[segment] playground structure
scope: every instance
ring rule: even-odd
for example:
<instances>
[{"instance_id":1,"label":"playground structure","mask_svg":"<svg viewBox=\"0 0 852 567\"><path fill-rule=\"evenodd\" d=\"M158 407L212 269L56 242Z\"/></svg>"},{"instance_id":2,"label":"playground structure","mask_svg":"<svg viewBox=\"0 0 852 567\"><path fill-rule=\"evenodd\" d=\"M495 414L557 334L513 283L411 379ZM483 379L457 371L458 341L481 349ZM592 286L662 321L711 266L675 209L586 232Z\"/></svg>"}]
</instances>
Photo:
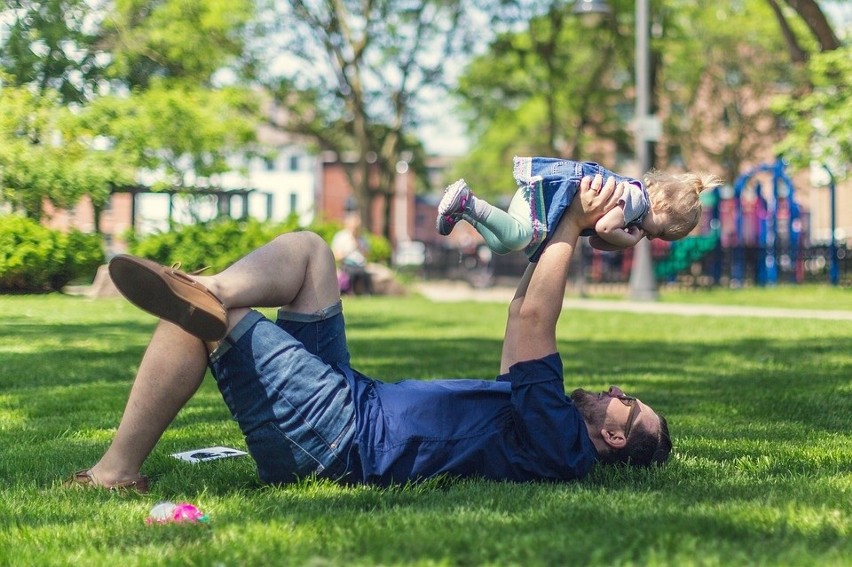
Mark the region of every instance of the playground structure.
<instances>
[{"instance_id":1,"label":"playground structure","mask_svg":"<svg viewBox=\"0 0 852 567\"><path fill-rule=\"evenodd\" d=\"M758 285L774 285L778 283L780 269L789 274L790 283L801 283L804 278L804 265L802 260L801 247L806 244L802 237L804 227L801 210L795 198L795 186L787 174L785 162L779 157L775 162L758 166L740 176L734 183L732 199L724 200L720 198L721 187L714 190L716 204L711 208L712 222L720 227L720 247L734 251L731 267L730 284L734 286L742 285L746 281L748 262L752 262L754 282ZM713 269L714 280L718 283L721 277L721 254L717 254ZM769 174L770 190L766 191L758 176L763 173ZM726 230L725 216L733 216L733 230ZM748 250L755 251L749 256Z\"/></svg>"},{"instance_id":2,"label":"playground structure","mask_svg":"<svg viewBox=\"0 0 852 567\"><path fill-rule=\"evenodd\" d=\"M758 165L739 176L732 186L718 187L702 196L705 211L700 227L700 233L672 243L654 241L654 269L659 282L673 282L687 270L700 267L701 275L713 285L743 286L750 282L762 286L772 286L780 282L803 283L807 274L818 272L827 267L829 282L836 286L839 278L838 249L834 236L834 178L826 168L830 180L831 202L831 241L825 255L808 260L804 251L809 247L809 216L796 199L795 185L787 172L787 163L779 156L774 162Z\"/></svg>"},{"instance_id":3,"label":"playground structure","mask_svg":"<svg viewBox=\"0 0 852 567\"><path fill-rule=\"evenodd\" d=\"M705 260L704 265L714 284L726 283L734 287L742 286L747 280L761 286L778 284L780 271L787 274L790 283L802 283L804 276L804 266L801 253L803 228L802 210L796 201L795 186L787 174L785 162L779 157L775 162L759 165L739 176L731 187L717 187L703 197L705 213L702 223L702 234L670 243L667 255L657 259L655 267L657 278L661 281L670 280L694 263ZM729 269L724 269L726 261Z\"/></svg>"}]
</instances>

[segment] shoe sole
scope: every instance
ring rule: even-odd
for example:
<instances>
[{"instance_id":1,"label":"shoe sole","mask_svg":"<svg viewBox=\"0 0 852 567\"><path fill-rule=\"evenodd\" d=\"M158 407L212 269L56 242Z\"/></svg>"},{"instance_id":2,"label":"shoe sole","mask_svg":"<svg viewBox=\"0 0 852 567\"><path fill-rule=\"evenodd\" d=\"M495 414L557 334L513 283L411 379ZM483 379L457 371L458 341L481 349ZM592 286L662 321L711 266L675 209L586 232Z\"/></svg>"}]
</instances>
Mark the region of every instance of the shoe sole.
<instances>
[{"instance_id":1,"label":"shoe sole","mask_svg":"<svg viewBox=\"0 0 852 567\"><path fill-rule=\"evenodd\" d=\"M149 480L147 476L141 475L134 479L117 483L110 485L101 485L97 484L89 468L74 473L71 477L61 484L65 488L103 489L114 492L133 491L146 495L149 491Z\"/></svg>"},{"instance_id":2,"label":"shoe sole","mask_svg":"<svg viewBox=\"0 0 852 567\"><path fill-rule=\"evenodd\" d=\"M221 316L206 311L191 299L183 295L165 279L164 268L155 262L124 255L113 258L109 265L109 273L118 290L132 303L146 312L176 324L189 333L205 341L217 341L224 337L227 331L226 313L223 307ZM205 290L212 298L212 294L197 283L199 289L183 283L196 294Z\"/></svg>"},{"instance_id":3,"label":"shoe sole","mask_svg":"<svg viewBox=\"0 0 852 567\"><path fill-rule=\"evenodd\" d=\"M448 218L447 215L443 215L439 214L436 223L436 228L438 233L443 236L448 236L453 230L458 221L456 219Z\"/></svg>"}]
</instances>

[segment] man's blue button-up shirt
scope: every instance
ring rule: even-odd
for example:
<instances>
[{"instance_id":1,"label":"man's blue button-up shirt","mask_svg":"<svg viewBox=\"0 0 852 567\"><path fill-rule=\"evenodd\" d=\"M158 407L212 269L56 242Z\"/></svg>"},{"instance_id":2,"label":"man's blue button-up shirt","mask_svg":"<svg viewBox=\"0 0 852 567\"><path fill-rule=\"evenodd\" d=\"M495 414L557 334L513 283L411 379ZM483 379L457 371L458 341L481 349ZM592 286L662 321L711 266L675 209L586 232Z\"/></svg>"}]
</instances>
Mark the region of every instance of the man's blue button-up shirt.
<instances>
[{"instance_id":1,"label":"man's blue button-up shirt","mask_svg":"<svg viewBox=\"0 0 852 567\"><path fill-rule=\"evenodd\" d=\"M356 428L352 480L383 485L444 475L464 477L477 476L495 480L526 481L542 480L561 481L581 478L590 471L596 459L596 452L579 411L564 391L562 359L555 353L541 359L517 363L495 381L461 379L425 381L409 380L387 384L356 373L349 374L356 410Z\"/></svg>"}]
</instances>

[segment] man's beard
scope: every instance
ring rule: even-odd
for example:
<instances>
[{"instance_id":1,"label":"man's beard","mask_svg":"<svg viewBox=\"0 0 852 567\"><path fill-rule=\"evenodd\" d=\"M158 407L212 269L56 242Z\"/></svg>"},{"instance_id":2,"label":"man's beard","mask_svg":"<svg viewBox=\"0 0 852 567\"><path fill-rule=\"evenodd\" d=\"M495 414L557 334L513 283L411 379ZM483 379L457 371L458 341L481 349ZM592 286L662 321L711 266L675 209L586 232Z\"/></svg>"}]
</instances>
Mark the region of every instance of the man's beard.
<instances>
[{"instance_id":1,"label":"man's beard","mask_svg":"<svg viewBox=\"0 0 852 567\"><path fill-rule=\"evenodd\" d=\"M593 425L603 421L600 417L599 394L594 394L584 389L578 388L571 392L570 397L580 412L586 422Z\"/></svg>"}]
</instances>

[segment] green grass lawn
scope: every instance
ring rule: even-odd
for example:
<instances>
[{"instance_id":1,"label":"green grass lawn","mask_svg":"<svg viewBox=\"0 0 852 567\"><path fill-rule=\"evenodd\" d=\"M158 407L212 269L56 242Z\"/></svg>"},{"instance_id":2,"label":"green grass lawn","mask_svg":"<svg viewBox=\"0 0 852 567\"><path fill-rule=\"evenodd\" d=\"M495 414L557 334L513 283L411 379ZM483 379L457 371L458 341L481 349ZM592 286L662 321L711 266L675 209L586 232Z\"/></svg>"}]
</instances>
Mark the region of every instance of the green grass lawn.
<instances>
[{"instance_id":1,"label":"green grass lawn","mask_svg":"<svg viewBox=\"0 0 852 567\"><path fill-rule=\"evenodd\" d=\"M62 489L59 482L71 472L94 463L110 441L154 320L122 301L48 296L0 298L4 318L0 335L0 565L518 565L852 565L852 322L782 319L687 317L565 311L560 322L560 351L566 366L566 387L602 389L614 383L655 406L669 421L675 444L675 458L664 469L642 470L600 467L585 481L565 484L513 484L476 481L429 483L391 489L337 486L313 480L287 487L262 487L248 458L189 465L169 457L174 452L220 444L244 449L242 438L210 378L168 431L142 471L155 479L150 495ZM348 333L356 368L379 379L493 378L497 372L506 307L498 303L442 304L410 298L347 298ZM210 516L207 525L146 526L143 519L159 500L191 501ZM797 304L817 304L802 295Z\"/></svg>"},{"instance_id":2,"label":"green grass lawn","mask_svg":"<svg viewBox=\"0 0 852 567\"><path fill-rule=\"evenodd\" d=\"M690 291L667 290L663 288L660 294L661 300L667 303L703 303L757 307L772 307L806 309L852 311L852 289L825 285L778 285L763 287L751 287L736 289L719 287Z\"/></svg>"},{"instance_id":3,"label":"green grass lawn","mask_svg":"<svg viewBox=\"0 0 852 567\"><path fill-rule=\"evenodd\" d=\"M720 287L691 289L675 286L661 285L659 289L659 300L664 303L706 304L732 306L839 311L852 311L852 288L823 285L783 285L761 287L755 286L736 289ZM614 286L588 284L583 291L586 297L596 299L617 300L626 300L629 294L627 285L619 285L616 290L610 289ZM567 297L574 299L579 297L578 289L569 287Z\"/></svg>"}]
</instances>

